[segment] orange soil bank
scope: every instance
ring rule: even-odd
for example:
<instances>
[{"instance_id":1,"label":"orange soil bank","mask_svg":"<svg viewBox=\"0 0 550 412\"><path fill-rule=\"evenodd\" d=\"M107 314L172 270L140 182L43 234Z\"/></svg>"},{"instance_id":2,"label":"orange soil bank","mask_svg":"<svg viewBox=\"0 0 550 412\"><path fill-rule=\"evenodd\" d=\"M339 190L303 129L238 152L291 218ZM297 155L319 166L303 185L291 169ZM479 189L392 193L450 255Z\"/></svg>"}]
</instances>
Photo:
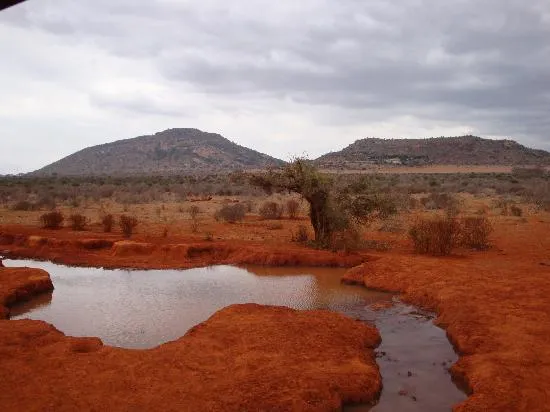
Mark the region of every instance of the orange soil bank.
<instances>
[{"instance_id":1,"label":"orange soil bank","mask_svg":"<svg viewBox=\"0 0 550 412\"><path fill-rule=\"evenodd\" d=\"M380 337L375 329L336 313L325 311L298 311L287 308L247 304L229 306L219 311L206 321L194 327L182 338L149 350L130 350L104 346L99 338L75 338L66 336L45 322L29 320L0 320L0 411L53 410L57 411L96 410L126 411L133 410L193 411L198 410L224 411L289 410L312 411L333 411L350 402L369 402L375 400L381 388L381 380L372 348L379 343ZM42 270L1 268L0 273L3 294L20 286L25 292L29 281L40 283L47 275ZM7 295L0 295L5 303Z\"/></svg>"},{"instance_id":2,"label":"orange soil bank","mask_svg":"<svg viewBox=\"0 0 550 412\"><path fill-rule=\"evenodd\" d=\"M138 238L125 240L116 235L94 238L85 238L85 232L78 233L62 231L45 231L39 235L32 234L32 229L18 228L0 228L0 251L14 257L45 259L69 265L100 266L108 268L144 268L151 269L174 268L188 268L220 264L251 264L281 266L319 266L350 267L360 264L369 257L365 254L347 254L311 249L297 244L271 245L267 248L262 242L232 240L210 241L191 239L174 239L168 240L156 238Z\"/></svg>"},{"instance_id":3,"label":"orange soil bank","mask_svg":"<svg viewBox=\"0 0 550 412\"><path fill-rule=\"evenodd\" d=\"M48 273L40 269L18 268L8 268L0 267L0 319L6 319L9 314L9 306L15 303L27 300L41 293L53 290L53 285Z\"/></svg>"},{"instance_id":4,"label":"orange soil bank","mask_svg":"<svg viewBox=\"0 0 550 412\"><path fill-rule=\"evenodd\" d=\"M347 256L311 250L290 243L274 242L265 243L236 240L205 242L181 238L162 241L136 236L132 241L154 244L151 254L144 245L135 248L147 251L143 255L115 252L114 244L121 239L113 234L101 239L110 243L99 249L90 248L81 243L86 235L64 231L54 232L21 226L1 227L0 248L21 256L55 259L64 263L140 267L186 267L217 263L259 263L352 266L360 264L349 271L346 277L348 281L386 290L401 291L405 300L438 312L438 323L444 327L461 356L451 372L469 386L471 397L455 407L456 411L533 411L550 410L550 291L550 220L547 214L526 219L497 218L492 250L483 252L464 252L460 255L446 258L434 258L415 255L405 237L396 237L397 246L394 250L370 256L362 254ZM65 241L70 253L64 254L64 249L47 245ZM161 251L166 247L173 248L166 259L161 261ZM37 235L48 240L27 239ZM214 249L200 252L209 245Z\"/></svg>"},{"instance_id":5,"label":"orange soil bank","mask_svg":"<svg viewBox=\"0 0 550 412\"><path fill-rule=\"evenodd\" d=\"M446 258L434 258L402 253L385 256L349 270L345 275L346 281L363 283L368 287L401 292L404 300L436 311L439 315L437 323L446 329L447 334L461 356L451 372L471 389L470 398L455 407L455 411L550 411L550 240L548 223L538 221L534 224L522 224L514 227L511 236L509 227L498 227L494 237L499 249Z\"/></svg>"}]
</instances>

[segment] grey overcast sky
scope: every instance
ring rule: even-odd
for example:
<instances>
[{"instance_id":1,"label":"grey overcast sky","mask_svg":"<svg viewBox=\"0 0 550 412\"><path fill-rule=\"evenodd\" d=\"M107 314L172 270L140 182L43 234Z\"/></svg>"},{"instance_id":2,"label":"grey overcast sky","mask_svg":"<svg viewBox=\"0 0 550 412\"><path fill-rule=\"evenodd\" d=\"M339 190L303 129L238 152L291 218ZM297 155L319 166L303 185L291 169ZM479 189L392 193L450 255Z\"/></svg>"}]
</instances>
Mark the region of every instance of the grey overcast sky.
<instances>
[{"instance_id":1,"label":"grey overcast sky","mask_svg":"<svg viewBox=\"0 0 550 412\"><path fill-rule=\"evenodd\" d=\"M511 138L531 147L550 150L550 0L337 0L199 0L30 0L0 12L0 174L31 171L84 147L178 127L193 127L221 134L238 143L283 159L301 153L314 157L331 150L339 150L360 137L423 137L471 134L494 138Z\"/></svg>"}]
</instances>

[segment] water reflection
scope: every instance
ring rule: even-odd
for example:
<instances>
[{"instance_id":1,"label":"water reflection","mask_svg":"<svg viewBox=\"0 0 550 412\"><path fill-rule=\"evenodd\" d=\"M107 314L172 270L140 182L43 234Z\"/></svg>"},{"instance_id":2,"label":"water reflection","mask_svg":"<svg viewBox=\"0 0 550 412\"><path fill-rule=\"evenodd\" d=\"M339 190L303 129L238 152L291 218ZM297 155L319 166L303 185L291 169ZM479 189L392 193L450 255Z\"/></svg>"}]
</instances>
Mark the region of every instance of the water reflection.
<instances>
[{"instance_id":1,"label":"water reflection","mask_svg":"<svg viewBox=\"0 0 550 412\"><path fill-rule=\"evenodd\" d=\"M12 319L28 318L44 320L53 324L64 333L74 336L99 336L106 344L130 348L149 348L181 336L194 325L205 320L219 309L234 303L256 303L287 306L298 309L314 309L323 308L342 311L351 306L364 306L373 302L391 299L391 295L343 284L339 281L345 269L305 268L279 268L218 266L185 270L106 270L99 268L85 268L69 267L47 262L8 260L5 265L39 267L50 273L55 289L48 302L17 307L12 310Z\"/></svg>"},{"instance_id":2,"label":"water reflection","mask_svg":"<svg viewBox=\"0 0 550 412\"><path fill-rule=\"evenodd\" d=\"M50 304L53 296L53 292L46 292L37 296L30 300L17 305L10 308L10 314L11 318L16 318L21 315L38 310Z\"/></svg>"}]
</instances>

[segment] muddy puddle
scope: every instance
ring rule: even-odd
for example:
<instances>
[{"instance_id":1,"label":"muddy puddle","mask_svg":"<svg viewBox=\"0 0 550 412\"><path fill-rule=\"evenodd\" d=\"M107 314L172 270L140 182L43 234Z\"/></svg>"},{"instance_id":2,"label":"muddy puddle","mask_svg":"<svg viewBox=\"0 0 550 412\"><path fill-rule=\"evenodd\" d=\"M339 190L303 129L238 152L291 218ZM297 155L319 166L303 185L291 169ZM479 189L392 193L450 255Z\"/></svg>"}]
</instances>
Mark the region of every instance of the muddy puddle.
<instances>
[{"instance_id":1,"label":"muddy puddle","mask_svg":"<svg viewBox=\"0 0 550 412\"><path fill-rule=\"evenodd\" d=\"M446 411L466 396L453 384L447 369L458 359L443 331L432 324L429 314L420 313L414 308L400 303L390 294L370 290L361 287L341 284L340 279L346 269L322 268L282 268L218 266L185 270L105 270L101 268L73 268L52 263L23 260L5 260L4 265L15 267L25 266L45 269L50 274L55 288L54 292L11 308L11 319L29 318L47 321L66 334L74 336L98 336L108 345L130 348L150 348L184 335L189 328L205 320L218 310L231 304L252 302L261 304L282 305L297 309L329 309L376 325L382 337L382 343L377 350L377 361L381 369L384 387L378 404L373 407L359 405L346 407L345 411ZM392 302L391 308L373 310L369 307L374 304L385 306Z\"/></svg>"}]
</instances>

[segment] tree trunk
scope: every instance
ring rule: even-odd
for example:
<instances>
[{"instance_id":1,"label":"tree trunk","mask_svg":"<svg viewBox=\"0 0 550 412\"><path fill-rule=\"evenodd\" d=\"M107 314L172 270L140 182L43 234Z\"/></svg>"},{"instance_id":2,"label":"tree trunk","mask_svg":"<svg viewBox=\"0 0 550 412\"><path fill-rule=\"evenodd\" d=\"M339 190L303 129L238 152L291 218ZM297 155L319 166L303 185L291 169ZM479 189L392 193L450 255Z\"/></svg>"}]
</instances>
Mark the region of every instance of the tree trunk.
<instances>
[{"instance_id":1,"label":"tree trunk","mask_svg":"<svg viewBox=\"0 0 550 412\"><path fill-rule=\"evenodd\" d=\"M327 216L328 212L328 197L326 193L322 192L318 192L306 198L310 205L310 219L314 230L316 242L323 244L327 241L330 236L331 232Z\"/></svg>"}]
</instances>

